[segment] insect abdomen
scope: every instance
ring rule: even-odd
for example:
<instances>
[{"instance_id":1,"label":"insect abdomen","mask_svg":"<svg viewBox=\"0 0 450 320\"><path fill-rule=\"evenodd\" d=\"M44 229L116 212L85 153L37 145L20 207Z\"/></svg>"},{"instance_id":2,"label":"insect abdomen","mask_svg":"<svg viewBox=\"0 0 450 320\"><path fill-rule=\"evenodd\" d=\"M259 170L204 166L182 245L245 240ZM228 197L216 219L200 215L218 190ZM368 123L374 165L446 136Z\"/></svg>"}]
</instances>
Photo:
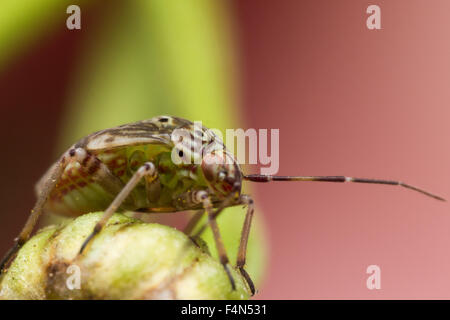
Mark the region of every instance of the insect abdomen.
<instances>
[{"instance_id":1,"label":"insect abdomen","mask_svg":"<svg viewBox=\"0 0 450 320\"><path fill-rule=\"evenodd\" d=\"M60 215L75 217L85 213L104 210L113 199L113 195L108 194L101 186L93 181L91 176L77 162L73 162L68 164L58 184L51 194L45 207L45 211Z\"/></svg>"}]
</instances>

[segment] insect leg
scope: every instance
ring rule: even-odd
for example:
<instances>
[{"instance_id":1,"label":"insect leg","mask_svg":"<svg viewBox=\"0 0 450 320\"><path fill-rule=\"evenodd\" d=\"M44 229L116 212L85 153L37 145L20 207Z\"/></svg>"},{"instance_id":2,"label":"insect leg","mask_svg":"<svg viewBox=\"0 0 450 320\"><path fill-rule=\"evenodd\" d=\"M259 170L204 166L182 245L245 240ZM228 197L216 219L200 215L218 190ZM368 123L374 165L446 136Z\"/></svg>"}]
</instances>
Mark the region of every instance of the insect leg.
<instances>
[{"instance_id":1,"label":"insect leg","mask_svg":"<svg viewBox=\"0 0 450 320\"><path fill-rule=\"evenodd\" d=\"M220 203L220 204L213 213L213 217L214 219L226 208L232 206L241 204L239 195L238 190L240 190L240 183L236 183L234 184L232 192L230 192L226 199ZM205 224L191 237L196 238L201 236L201 235L205 230L208 224Z\"/></svg>"},{"instance_id":2,"label":"insect leg","mask_svg":"<svg viewBox=\"0 0 450 320\"><path fill-rule=\"evenodd\" d=\"M232 286L232 290L236 290L235 282L233 278L229 269L229 259L227 255L225 247L223 243L217 223L215 219L212 205L210 197L206 191L199 191L197 194L198 200L202 203L205 210L208 215L208 221L213 233L220 261L226 272Z\"/></svg>"},{"instance_id":3,"label":"insect leg","mask_svg":"<svg viewBox=\"0 0 450 320\"><path fill-rule=\"evenodd\" d=\"M15 240L14 246L5 254L0 263L0 270L2 271L12 257L29 238L37 222L50 195L57 185L61 178L67 165L73 161L77 162L91 174L93 180L103 187L105 191L113 195L118 194L123 187L123 183L109 171L108 167L104 164L96 157L90 154L84 148L71 148L52 166L37 185L37 190L38 198L25 225L19 235Z\"/></svg>"},{"instance_id":4,"label":"insect leg","mask_svg":"<svg viewBox=\"0 0 450 320\"><path fill-rule=\"evenodd\" d=\"M250 196L246 195L241 195L241 203L247 205L247 211L244 222L242 230L240 243L237 258L237 262L236 266L240 271L242 275L246 280L250 288L253 296L255 293L255 287L249 275L244 268L246 261L246 257L248 240L250 232L250 229L254 211L254 207L253 200Z\"/></svg>"},{"instance_id":5,"label":"insect leg","mask_svg":"<svg viewBox=\"0 0 450 320\"><path fill-rule=\"evenodd\" d=\"M214 213L214 218L225 208L233 204L239 195L239 191L241 186L240 182L236 182L234 185L232 190L224 201L221 202ZM188 224L184 230L184 234L190 235L197 225L200 220L202 216L202 211L195 214L188 223ZM200 236L206 228L208 224L204 224L200 229L193 237L194 239ZM192 199L192 196L188 197Z\"/></svg>"},{"instance_id":6,"label":"insect leg","mask_svg":"<svg viewBox=\"0 0 450 320\"><path fill-rule=\"evenodd\" d=\"M42 183L42 187L38 195L38 198L25 224L18 237L14 241L14 245L5 255L0 262L0 272L3 272L6 266L14 255L29 238L42 212L44 206L51 193L57 184L65 169L70 160L76 156L75 149L71 149L61 156L61 157L50 169L47 175L47 179Z\"/></svg>"},{"instance_id":7,"label":"insect leg","mask_svg":"<svg viewBox=\"0 0 450 320\"><path fill-rule=\"evenodd\" d=\"M186 226L183 231L186 235L190 235L197 225L201 219L203 215L203 210L197 210L199 211L195 211L191 218Z\"/></svg>"},{"instance_id":8,"label":"insect leg","mask_svg":"<svg viewBox=\"0 0 450 320\"><path fill-rule=\"evenodd\" d=\"M153 176L156 178L155 173L156 172L154 164L150 162L147 162L136 171L125 186L119 193L110 205L105 211L101 219L97 223L94 228L92 232L85 240L80 249L79 254L81 254L86 247L90 241L96 234L100 232L110 218L122 204L140 181L144 177L148 175Z\"/></svg>"},{"instance_id":9,"label":"insect leg","mask_svg":"<svg viewBox=\"0 0 450 320\"><path fill-rule=\"evenodd\" d=\"M237 203L227 203L227 205L223 205L216 210L212 214L212 218L216 219L220 214L226 206L236 205L242 205L242 204L247 206L247 211L244 222L243 227L241 234L240 246L239 247L237 261L237 266L243 276L247 282L253 295L254 295L256 291L254 284L249 275L244 268L246 260L247 247L250 229L254 211L254 207L252 198L247 195L241 195ZM193 237L194 239L201 236L201 234L206 230L206 223L197 231Z\"/></svg>"}]
</instances>

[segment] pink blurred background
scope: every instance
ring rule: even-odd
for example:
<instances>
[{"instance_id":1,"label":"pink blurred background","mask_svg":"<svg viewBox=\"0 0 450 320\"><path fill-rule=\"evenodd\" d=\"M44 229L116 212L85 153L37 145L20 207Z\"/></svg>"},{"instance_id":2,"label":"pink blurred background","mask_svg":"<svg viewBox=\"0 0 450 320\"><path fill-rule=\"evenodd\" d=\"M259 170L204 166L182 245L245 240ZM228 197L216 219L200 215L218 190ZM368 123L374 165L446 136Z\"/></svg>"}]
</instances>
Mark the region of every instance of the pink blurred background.
<instances>
[{"instance_id":1,"label":"pink blurred background","mask_svg":"<svg viewBox=\"0 0 450 320\"><path fill-rule=\"evenodd\" d=\"M450 20L450 1L303 1L289 0L277 1L235 0L232 6L237 31L240 62L242 110L247 128L280 128L280 174L333 175L397 179L416 185L450 198L450 125ZM278 299L347 298L389 299L394 298L450 298L450 206L401 188L386 186L315 183L263 183L254 187L254 196L264 210L268 228L270 252L267 276L256 298ZM3 210L15 215L15 219L1 220L0 251L4 252L22 224L34 198L32 186L53 159L53 148L67 88L66 80L72 69L82 33L61 32L53 35L16 60L0 77L3 148L1 160L3 183L9 186L1 194ZM367 30L365 9L371 4L380 5L382 30ZM381 290L368 290L366 268L373 264L381 267ZM88 19L102 10L94 8L84 16ZM20 156L26 148L30 157Z\"/></svg>"}]
</instances>

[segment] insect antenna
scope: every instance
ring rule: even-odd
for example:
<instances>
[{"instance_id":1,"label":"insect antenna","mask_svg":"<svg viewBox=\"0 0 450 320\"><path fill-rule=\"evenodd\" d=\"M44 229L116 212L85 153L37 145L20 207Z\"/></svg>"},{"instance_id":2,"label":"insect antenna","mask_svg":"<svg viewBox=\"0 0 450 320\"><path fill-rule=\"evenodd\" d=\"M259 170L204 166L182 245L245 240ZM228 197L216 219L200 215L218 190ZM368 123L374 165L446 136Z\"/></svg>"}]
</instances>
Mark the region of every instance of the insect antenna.
<instances>
[{"instance_id":1,"label":"insect antenna","mask_svg":"<svg viewBox=\"0 0 450 320\"><path fill-rule=\"evenodd\" d=\"M361 183L373 184L392 185L399 186L421 193L425 195L441 201L446 201L446 199L419 188L399 181L387 180L372 179L362 178L357 178L342 176L285 176L263 175L253 174L251 175L244 175L244 179L249 181L258 182L285 181L308 181L331 182L335 182L342 183L346 182Z\"/></svg>"}]
</instances>

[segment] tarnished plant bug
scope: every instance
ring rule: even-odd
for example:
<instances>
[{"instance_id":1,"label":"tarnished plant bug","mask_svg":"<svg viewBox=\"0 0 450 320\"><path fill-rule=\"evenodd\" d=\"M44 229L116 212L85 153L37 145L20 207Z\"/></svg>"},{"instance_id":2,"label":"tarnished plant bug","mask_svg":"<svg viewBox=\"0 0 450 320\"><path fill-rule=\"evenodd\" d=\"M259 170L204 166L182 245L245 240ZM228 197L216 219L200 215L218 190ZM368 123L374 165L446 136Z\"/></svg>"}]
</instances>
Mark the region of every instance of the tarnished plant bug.
<instances>
[{"instance_id":1,"label":"tarnished plant bug","mask_svg":"<svg viewBox=\"0 0 450 320\"><path fill-rule=\"evenodd\" d=\"M37 201L26 223L12 247L2 259L0 266L3 271L18 250L29 238L41 214L47 212L75 217L92 211L104 211L103 217L97 224L91 234L87 237L79 251L80 256L91 239L101 230L115 211L156 212L173 212L191 210L198 210L185 229L186 234L190 234L205 211L208 217L208 223L212 230L221 262L234 290L235 285L229 269L229 262L216 220L217 216L227 207L239 205L248 206L242 231L237 260L237 266L254 294L255 288L245 269L247 243L254 210L252 197L241 193L241 184L243 180L256 182L289 181L352 182L402 186L439 200L444 199L421 189L398 181L357 178L341 176L296 176L244 175L234 157L211 131L204 127L199 128L188 120L169 116L160 116L151 119L112 128L96 132L82 139L69 148L50 168L37 184ZM172 133L177 129L185 129L190 135L181 143L174 143ZM200 157L200 162L188 163L173 161L172 154L182 157ZM197 138L202 144L196 152L191 149L191 143ZM198 237L205 230L205 224L192 237Z\"/></svg>"}]
</instances>

